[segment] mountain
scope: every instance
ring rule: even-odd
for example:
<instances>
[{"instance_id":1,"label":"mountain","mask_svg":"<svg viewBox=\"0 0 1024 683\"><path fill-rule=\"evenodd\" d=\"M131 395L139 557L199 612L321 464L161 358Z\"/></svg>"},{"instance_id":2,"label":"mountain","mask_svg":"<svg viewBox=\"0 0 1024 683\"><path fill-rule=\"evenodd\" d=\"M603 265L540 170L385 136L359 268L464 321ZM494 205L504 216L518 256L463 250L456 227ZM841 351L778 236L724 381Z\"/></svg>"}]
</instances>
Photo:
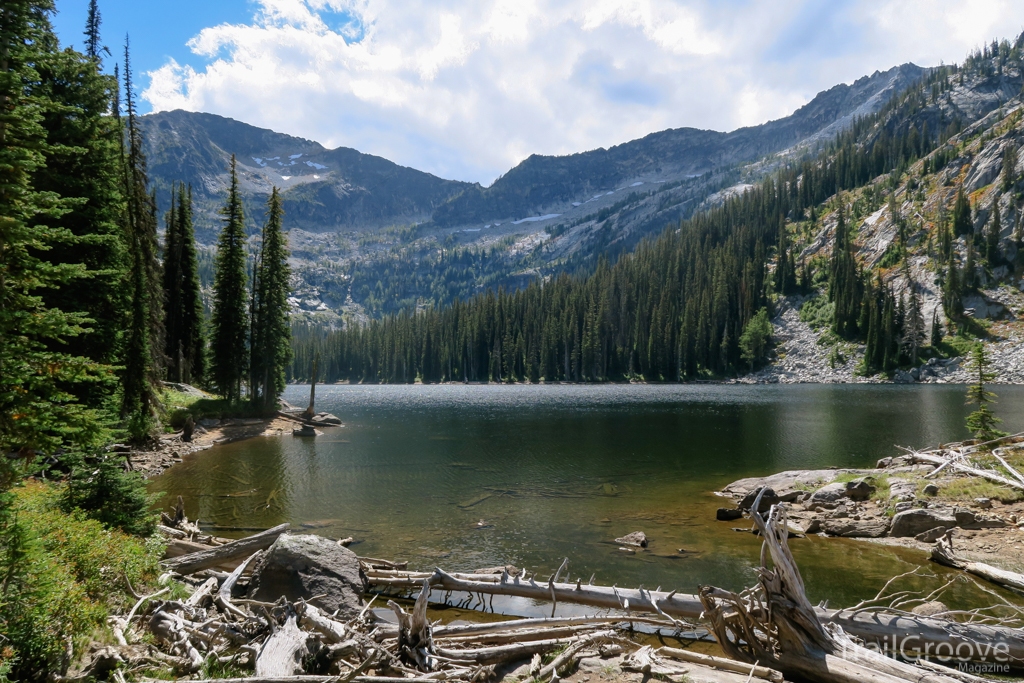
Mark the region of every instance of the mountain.
<instances>
[{"instance_id":1,"label":"mountain","mask_svg":"<svg viewBox=\"0 0 1024 683\"><path fill-rule=\"evenodd\" d=\"M893 95L921 78L927 71L911 63L863 77L851 85L841 84L819 94L810 102L785 118L727 133L689 128L669 129L612 147L564 156L532 155L486 188L475 185L434 212L434 223L446 226L529 216L577 199L589 199L594 192L605 192L623 183L656 177L664 182L692 177L753 160L812 139L826 139L857 118L874 113Z\"/></svg>"},{"instance_id":2,"label":"mountain","mask_svg":"<svg viewBox=\"0 0 1024 683\"><path fill-rule=\"evenodd\" d=\"M142 118L150 172L161 210L166 208L172 183L181 179L193 185L198 240L212 245L221 226L217 212L226 194L230 156L236 154L246 208L252 228L262 220L264 202L273 184L282 187L296 277L295 306L319 315L363 318L426 303L445 304L491 287L516 288L556 272L592 268L601 257L617 258L646 237L758 181L776 165L826 142L858 119L878 111L909 85L920 81L929 70L908 64L824 91L789 117L727 133L687 128L663 131L613 147L559 157L533 155L487 187L446 180L347 148L329 150L315 142L278 133L214 115L179 111L156 113Z\"/></svg>"},{"instance_id":3,"label":"mountain","mask_svg":"<svg viewBox=\"0 0 1024 683\"><path fill-rule=\"evenodd\" d=\"M217 115L176 110L141 117L150 175L162 208L166 208L172 183L182 181L193 185L200 239L211 243L220 224L215 212L226 195L231 154L236 154L240 180L250 217L263 215L263 203L274 185L281 189L289 226L315 231L349 228L368 229L427 220L436 208L470 186L465 183L447 180L348 148L327 149L318 143L256 127Z\"/></svg>"}]
</instances>

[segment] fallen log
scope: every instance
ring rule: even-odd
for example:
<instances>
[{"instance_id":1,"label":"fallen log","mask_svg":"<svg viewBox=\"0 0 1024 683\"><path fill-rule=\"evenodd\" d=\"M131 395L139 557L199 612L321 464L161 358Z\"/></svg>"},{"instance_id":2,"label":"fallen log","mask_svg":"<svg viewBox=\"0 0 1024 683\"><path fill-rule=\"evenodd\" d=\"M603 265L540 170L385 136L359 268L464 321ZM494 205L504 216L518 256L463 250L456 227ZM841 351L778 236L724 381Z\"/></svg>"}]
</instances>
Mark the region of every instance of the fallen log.
<instances>
[{"instance_id":1,"label":"fallen log","mask_svg":"<svg viewBox=\"0 0 1024 683\"><path fill-rule=\"evenodd\" d=\"M952 531L948 531L945 535L936 542L931 552L931 560L939 564L961 570L984 579L993 583L1020 591L1024 591L1024 575L997 568L988 564L968 561L957 556L953 548L952 539Z\"/></svg>"},{"instance_id":2,"label":"fallen log","mask_svg":"<svg viewBox=\"0 0 1024 683\"><path fill-rule=\"evenodd\" d=\"M746 675L779 683L785 680L781 672L769 668L748 664L725 658L668 647L662 647L655 652L676 660Z\"/></svg>"},{"instance_id":3,"label":"fallen log","mask_svg":"<svg viewBox=\"0 0 1024 683\"><path fill-rule=\"evenodd\" d=\"M270 547L276 539L290 527L287 522L260 533L219 546L164 560L162 564L166 568L184 575L220 565L229 561L242 559L257 551Z\"/></svg>"},{"instance_id":4,"label":"fallen log","mask_svg":"<svg viewBox=\"0 0 1024 683\"><path fill-rule=\"evenodd\" d=\"M964 624L948 620L879 611L813 609L821 622L840 627L850 635L881 648L891 648L896 642L907 655L934 653L939 649L970 653L970 662L991 662L1003 657L1016 668L1024 668L1024 632L1018 629L978 624ZM545 584L514 578L494 583L458 579L437 568L429 581L433 588L456 592L479 593L531 598L549 602L553 596L558 601L640 613L659 614L695 621L700 619L704 609L698 596L641 589L630 589L582 584ZM619 620L630 620L628 615Z\"/></svg>"},{"instance_id":5,"label":"fallen log","mask_svg":"<svg viewBox=\"0 0 1024 683\"><path fill-rule=\"evenodd\" d=\"M980 477L1007 487L1019 490L1024 490L1024 483L1007 478L995 472L974 467L958 462L952 459L926 453L914 452L910 455L914 463L930 464L942 468L947 467L955 471L974 476Z\"/></svg>"}]
</instances>

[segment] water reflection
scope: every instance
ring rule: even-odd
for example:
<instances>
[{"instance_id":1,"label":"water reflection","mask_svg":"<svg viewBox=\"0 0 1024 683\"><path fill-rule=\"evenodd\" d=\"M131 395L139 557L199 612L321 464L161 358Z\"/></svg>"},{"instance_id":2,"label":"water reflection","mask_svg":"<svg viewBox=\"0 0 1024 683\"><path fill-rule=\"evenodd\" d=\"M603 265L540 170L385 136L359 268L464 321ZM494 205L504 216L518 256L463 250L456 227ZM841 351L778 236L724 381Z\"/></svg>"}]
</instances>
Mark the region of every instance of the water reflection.
<instances>
[{"instance_id":1,"label":"water reflection","mask_svg":"<svg viewBox=\"0 0 1024 683\"><path fill-rule=\"evenodd\" d=\"M285 521L331 536L355 536L361 554L408 559L414 567L466 569L509 563L551 572L568 556L572 575L623 585L669 586L690 592L704 582L737 589L751 583L759 546L756 538L713 520L718 501L710 492L736 478L791 468L868 465L894 452L893 444L928 444L963 437L963 388L943 386L624 386L483 386L326 387L318 390L318 403L347 423L315 440L284 437L237 442L194 456L153 482L154 489L185 496L189 516L222 528L266 527ZM845 605L873 595L885 580L919 562L921 554L859 542L811 539L794 542L812 598ZM1008 429L1023 429L1024 389L1000 386L999 412ZM641 529L652 539L650 553L622 554L613 538ZM292 386L285 398L299 400L308 389Z\"/></svg>"}]
</instances>

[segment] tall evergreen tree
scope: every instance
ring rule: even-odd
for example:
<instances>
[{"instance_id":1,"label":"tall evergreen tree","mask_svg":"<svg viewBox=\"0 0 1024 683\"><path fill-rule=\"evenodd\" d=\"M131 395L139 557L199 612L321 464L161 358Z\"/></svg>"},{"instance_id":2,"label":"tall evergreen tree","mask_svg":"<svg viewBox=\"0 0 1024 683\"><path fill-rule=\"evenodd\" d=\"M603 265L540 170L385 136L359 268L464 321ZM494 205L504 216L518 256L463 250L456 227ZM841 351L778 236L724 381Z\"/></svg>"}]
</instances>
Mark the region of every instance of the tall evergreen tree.
<instances>
[{"instance_id":1,"label":"tall evergreen tree","mask_svg":"<svg viewBox=\"0 0 1024 683\"><path fill-rule=\"evenodd\" d=\"M288 301L290 270L287 262L288 250L282 227L283 212L279 192L275 186L268 202L267 222L263 229L259 257L255 269L253 325L251 336L251 372L252 400L266 410L272 410L285 385L285 370L292 358Z\"/></svg>"},{"instance_id":2,"label":"tall evergreen tree","mask_svg":"<svg viewBox=\"0 0 1024 683\"><path fill-rule=\"evenodd\" d=\"M117 86L117 78L100 73L99 62L72 50L58 50L55 38L44 44L47 54L36 66L37 79L31 84L30 92L41 105L42 121L48 140L45 163L33 172L33 185L39 190L78 199L68 205L68 211L58 216L40 217L39 222L68 229L69 234L38 255L52 264L81 263L88 270L88 278L40 290L46 306L84 313L89 320L83 333L67 341L61 350L109 365L120 364L128 299L124 281L126 257L122 219L123 197L120 174L121 130L115 117L110 115ZM103 384L90 384L75 390L81 399L91 405L98 405L106 400L113 388Z\"/></svg>"},{"instance_id":3,"label":"tall evergreen tree","mask_svg":"<svg viewBox=\"0 0 1024 683\"><path fill-rule=\"evenodd\" d=\"M962 184L958 188L953 211L953 230L954 236L973 235L974 231L973 222L971 218L971 208L966 196Z\"/></svg>"},{"instance_id":4,"label":"tall evergreen tree","mask_svg":"<svg viewBox=\"0 0 1024 683\"><path fill-rule=\"evenodd\" d=\"M73 198L62 199L34 187L33 178L51 152L39 99L27 94L40 77L37 67L43 59L42 48L54 41L48 18L54 7L50 0L7 0L0 10L0 454L16 453L28 462L38 453L51 453L66 443L89 444L100 432L98 416L83 407L69 389L103 376L104 369L88 359L65 352L66 342L82 334L86 316L47 306L41 294L48 288L64 286L89 274L81 264L51 263L39 257L49 246L74 237L67 229L51 225L50 219L66 214L77 203ZM0 499L10 484L15 461L0 456ZM0 518L4 501L0 500Z\"/></svg>"},{"instance_id":5,"label":"tall evergreen tree","mask_svg":"<svg viewBox=\"0 0 1024 683\"><path fill-rule=\"evenodd\" d=\"M130 307L129 312L123 378L122 414L127 418L130 434L136 440L144 438L153 429L162 362L162 296L158 248L156 207L148 188L147 167L141 131L138 124L133 88L129 41L126 36L123 76L127 125L127 146L123 163L123 184L126 203L125 218L125 236L128 248Z\"/></svg>"},{"instance_id":6,"label":"tall evergreen tree","mask_svg":"<svg viewBox=\"0 0 1024 683\"><path fill-rule=\"evenodd\" d=\"M230 401L239 401L242 384L247 375L249 366L248 331L250 324L247 311L246 240L244 225L244 214L238 184L236 162L233 154L231 162L231 182L227 202L221 211L224 224L218 243L214 280L214 300L211 329L211 378L219 393Z\"/></svg>"},{"instance_id":7,"label":"tall evergreen tree","mask_svg":"<svg viewBox=\"0 0 1024 683\"><path fill-rule=\"evenodd\" d=\"M192 218L191 188L183 184L172 188L171 208L168 212L165 239L163 280L165 309L165 356L167 360L167 376L172 381L194 383L202 380L205 370L205 347L203 335L203 309Z\"/></svg>"},{"instance_id":8,"label":"tall evergreen tree","mask_svg":"<svg viewBox=\"0 0 1024 683\"><path fill-rule=\"evenodd\" d=\"M1002 189L1004 193L1010 191L1016 183L1017 177L1016 169L1018 161L1018 154L1017 145L1011 140L1004 151L1001 181Z\"/></svg>"},{"instance_id":9,"label":"tall evergreen tree","mask_svg":"<svg viewBox=\"0 0 1024 683\"><path fill-rule=\"evenodd\" d=\"M1000 237L1002 229L1000 209L997 200L993 207L993 214L986 231L985 256L990 268L998 265L1001 260L999 248Z\"/></svg>"},{"instance_id":10,"label":"tall evergreen tree","mask_svg":"<svg viewBox=\"0 0 1024 683\"><path fill-rule=\"evenodd\" d=\"M101 45L100 34L101 18L98 6L98 0L90 0L87 17L86 28L84 32L85 38L85 54L90 58L95 60L99 59L100 53L103 49Z\"/></svg>"},{"instance_id":11,"label":"tall evergreen tree","mask_svg":"<svg viewBox=\"0 0 1024 683\"><path fill-rule=\"evenodd\" d=\"M903 355L912 365L917 366L920 348L924 342L924 322L921 299L917 290L917 286L910 273L909 269L904 260L904 276L908 284L907 287L908 293L906 309L906 317L903 327L903 335L901 341L901 350Z\"/></svg>"}]
</instances>

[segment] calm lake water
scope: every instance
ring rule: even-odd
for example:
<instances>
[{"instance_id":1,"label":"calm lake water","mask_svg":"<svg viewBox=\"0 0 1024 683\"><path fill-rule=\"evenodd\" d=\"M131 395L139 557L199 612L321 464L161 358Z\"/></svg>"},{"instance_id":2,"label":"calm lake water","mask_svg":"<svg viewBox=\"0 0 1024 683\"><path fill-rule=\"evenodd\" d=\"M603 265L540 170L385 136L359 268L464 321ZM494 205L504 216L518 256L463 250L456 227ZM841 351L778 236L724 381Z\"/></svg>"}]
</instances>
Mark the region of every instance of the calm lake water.
<instances>
[{"instance_id":1,"label":"calm lake water","mask_svg":"<svg viewBox=\"0 0 1024 683\"><path fill-rule=\"evenodd\" d=\"M752 583L760 546L755 536L730 530L741 523L715 522L714 511L722 502L712 492L735 479L788 469L873 466L878 458L898 453L895 444L923 446L965 437L963 386L826 385L754 386L711 385L485 386L318 386L317 408L337 414L345 424L313 440L287 436L236 442L192 456L153 481L152 489L185 497L187 515L213 527L263 528L285 521L331 537L353 536L360 555L408 560L411 568L461 570L511 563L547 576L568 556L570 574L606 584L674 588L690 594L705 582L736 590ZM874 595L887 579L921 564L923 553L849 540L810 538L791 542L813 599L840 607ZM1024 431L1024 387L999 386L997 411L1008 430ZM640 529L651 539L650 551L626 556L612 539ZM307 400L309 387L293 386L284 397L298 406ZM954 604L977 597L965 583L950 598Z\"/></svg>"}]
</instances>

